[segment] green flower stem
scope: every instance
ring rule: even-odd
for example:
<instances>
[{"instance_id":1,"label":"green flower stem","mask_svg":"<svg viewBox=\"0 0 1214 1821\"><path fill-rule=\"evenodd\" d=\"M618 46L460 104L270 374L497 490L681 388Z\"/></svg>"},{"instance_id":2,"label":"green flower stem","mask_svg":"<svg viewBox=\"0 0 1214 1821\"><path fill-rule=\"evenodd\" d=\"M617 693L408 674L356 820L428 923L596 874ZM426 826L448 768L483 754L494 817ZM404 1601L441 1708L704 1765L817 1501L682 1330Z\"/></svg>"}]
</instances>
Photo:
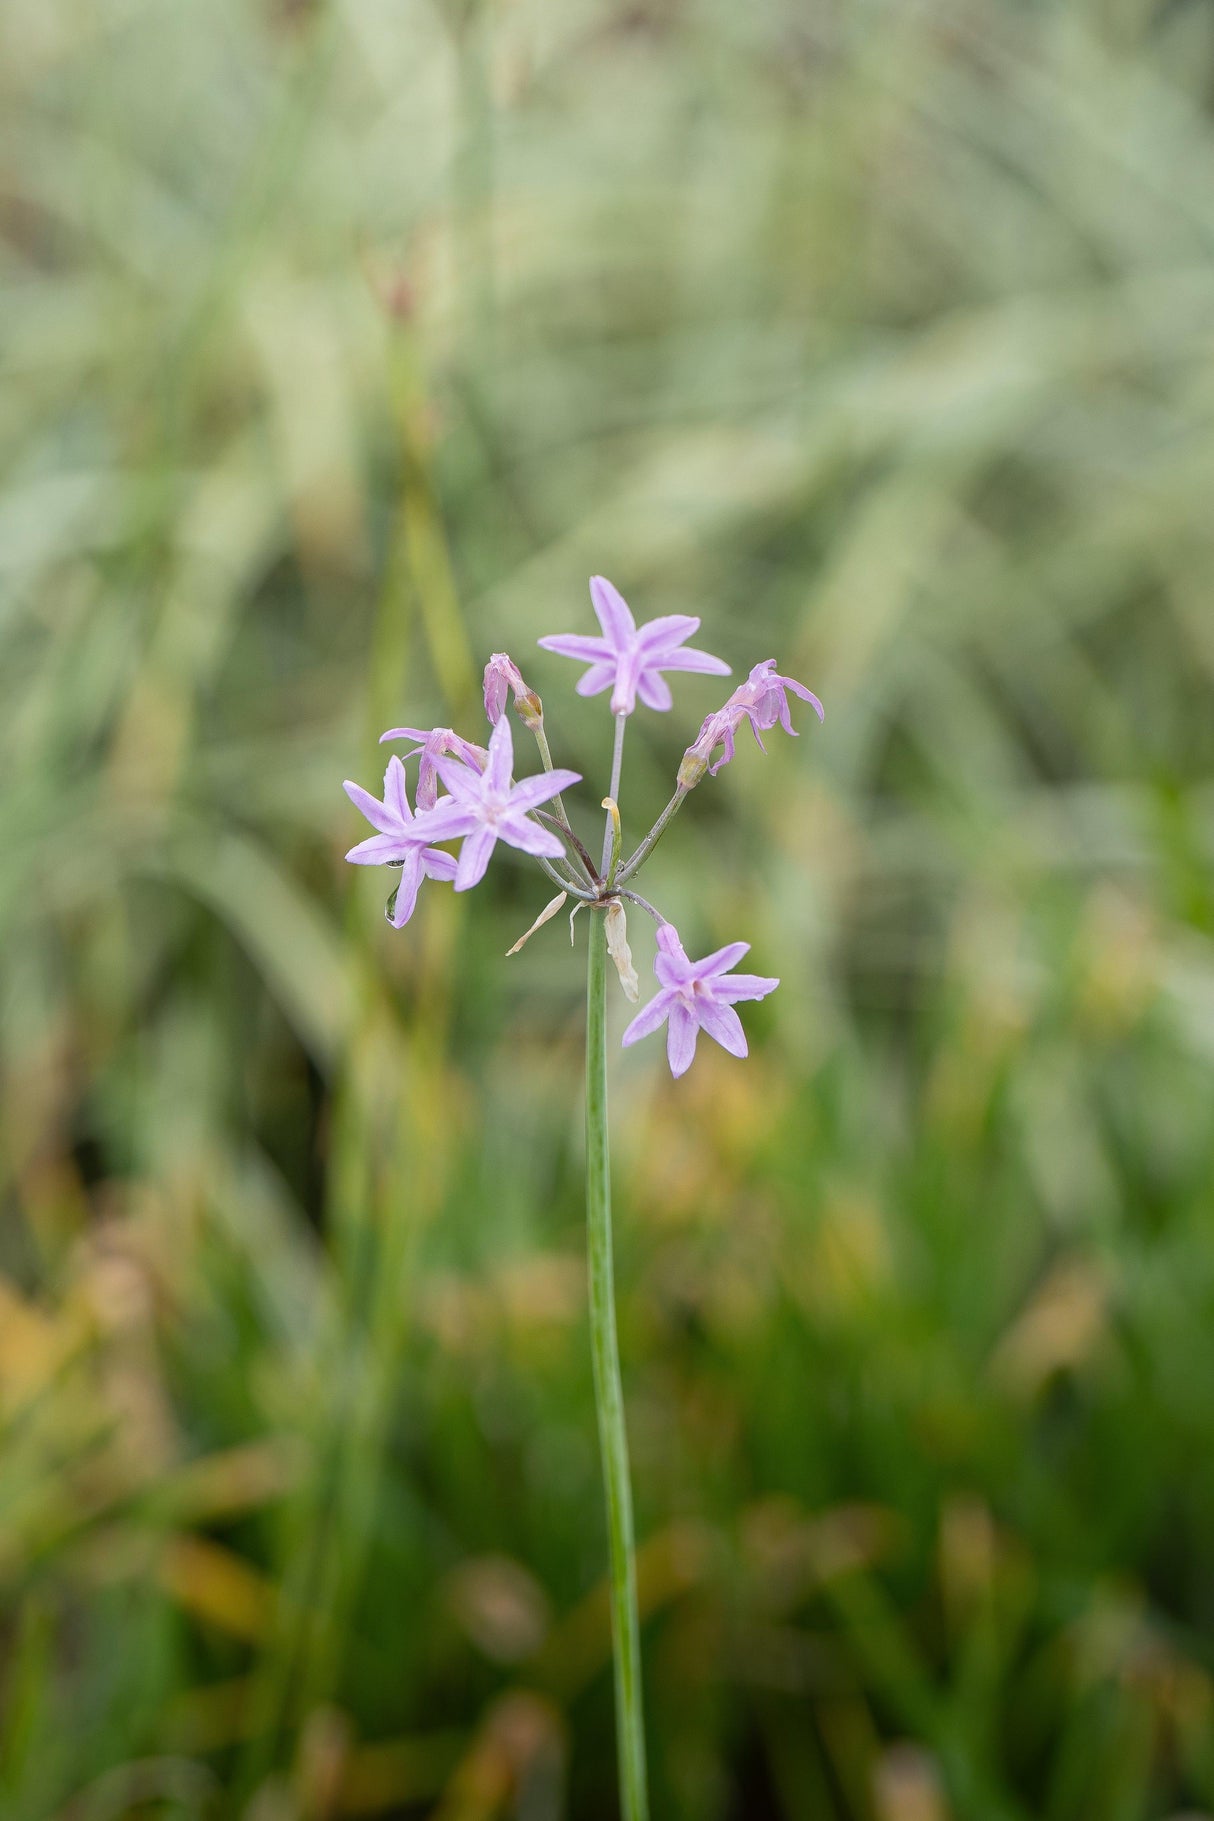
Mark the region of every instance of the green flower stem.
<instances>
[{"instance_id":1,"label":"green flower stem","mask_svg":"<svg viewBox=\"0 0 1214 1821\"><path fill-rule=\"evenodd\" d=\"M584 864L587 878L594 879L594 871L585 850L572 831L560 792L552 799L556 815L541 818L555 825L568 846L576 846ZM541 867L554 882L591 902L593 894L583 892L578 882L577 872L567 858L560 862L565 871L561 873L542 857L538 857ZM538 710L538 698L535 698L537 713L523 714L525 725L534 733L544 770L550 773L554 769L541 711Z\"/></svg>"},{"instance_id":2,"label":"green flower stem","mask_svg":"<svg viewBox=\"0 0 1214 1821\"><path fill-rule=\"evenodd\" d=\"M591 915L588 949L586 1120L589 1303L597 1414L605 1486L610 1552L610 1582L619 1770L623 1821L649 1821L632 1512L624 1412L615 1315L612 1254L606 1064L606 942L602 915Z\"/></svg>"},{"instance_id":3,"label":"green flower stem","mask_svg":"<svg viewBox=\"0 0 1214 1821\"><path fill-rule=\"evenodd\" d=\"M629 890L621 890L618 895L622 898L637 904L641 908L660 926L667 921L654 905L635 891Z\"/></svg>"},{"instance_id":4,"label":"green flower stem","mask_svg":"<svg viewBox=\"0 0 1214 1821\"><path fill-rule=\"evenodd\" d=\"M544 770L550 772L554 769L549 746L541 715L537 720L531 720L527 723L531 728L535 736ZM553 800L559 819L568 826L568 818L559 792Z\"/></svg>"},{"instance_id":5,"label":"green flower stem","mask_svg":"<svg viewBox=\"0 0 1214 1821\"><path fill-rule=\"evenodd\" d=\"M637 872L654 848L688 794L688 790L680 786L640 845L618 873L616 884L621 887Z\"/></svg>"},{"instance_id":6,"label":"green flower stem","mask_svg":"<svg viewBox=\"0 0 1214 1821\"><path fill-rule=\"evenodd\" d=\"M549 879L562 890L572 895L581 902L587 903L596 902L596 895L586 890L574 881L572 870L566 865L566 871L562 872L543 856L535 856L537 863Z\"/></svg>"},{"instance_id":7,"label":"green flower stem","mask_svg":"<svg viewBox=\"0 0 1214 1821\"><path fill-rule=\"evenodd\" d=\"M608 798L618 805L622 763L623 746L628 717L625 713L615 717L615 728L611 777ZM613 820L609 812L605 830L602 864L602 871L605 876L612 863L612 849L613 837L619 839L618 819L613 831Z\"/></svg>"},{"instance_id":8,"label":"green flower stem","mask_svg":"<svg viewBox=\"0 0 1214 1821\"><path fill-rule=\"evenodd\" d=\"M569 851L564 861L573 875L572 861L569 856L575 856L584 869L585 879L597 888L599 881L599 876L587 850L568 824L546 811L538 808L531 812L533 818L558 834ZM592 898L597 894L593 892L585 895Z\"/></svg>"}]
</instances>

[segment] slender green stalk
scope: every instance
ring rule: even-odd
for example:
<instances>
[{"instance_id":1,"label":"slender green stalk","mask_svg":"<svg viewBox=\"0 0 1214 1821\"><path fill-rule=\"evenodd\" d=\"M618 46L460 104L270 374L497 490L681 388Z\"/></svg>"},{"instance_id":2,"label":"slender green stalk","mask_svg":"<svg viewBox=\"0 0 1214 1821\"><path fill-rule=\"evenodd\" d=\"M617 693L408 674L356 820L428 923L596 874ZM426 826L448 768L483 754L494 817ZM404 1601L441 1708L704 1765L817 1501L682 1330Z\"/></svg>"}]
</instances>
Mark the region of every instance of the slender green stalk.
<instances>
[{"instance_id":1,"label":"slender green stalk","mask_svg":"<svg viewBox=\"0 0 1214 1821\"><path fill-rule=\"evenodd\" d=\"M546 811L538 808L530 812L535 819L558 834L571 854L579 860L585 871L586 880L598 886L599 877L589 853L569 825ZM573 870L567 854L565 863Z\"/></svg>"},{"instance_id":2,"label":"slender green stalk","mask_svg":"<svg viewBox=\"0 0 1214 1821\"><path fill-rule=\"evenodd\" d=\"M680 786L647 835L619 872L616 883L622 886L636 873L652 851L688 794L687 788Z\"/></svg>"},{"instance_id":3,"label":"slender green stalk","mask_svg":"<svg viewBox=\"0 0 1214 1821\"><path fill-rule=\"evenodd\" d=\"M623 1401L615 1317L612 1252L606 1068L606 944L602 915L592 913L588 947L586 1110L589 1297L595 1389L609 1531L611 1608L617 1719L617 1742L623 1821L648 1821L648 1808L632 1510Z\"/></svg>"},{"instance_id":4,"label":"slender green stalk","mask_svg":"<svg viewBox=\"0 0 1214 1821\"><path fill-rule=\"evenodd\" d=\"M667 921L653 904L636 892L631 890L621 890L618 895L622 898L635 903L641 908L660 926Z\"/></svg>"},{"instance_id":5,"label":"slender green stalk","mask_svg":"<svg viewBox=\"0 0 1214 1821\"><path fill-rule=\"evenodd\" d=\"M615 716L615 727L611 779L608 796L614 802L618 804L622 764L623 747L628 718L626 714ZM606 874L611 863L613 832L612 818L609 813L605 829L602 863L602 873Z\"/></svg>"},{"instance_id":6,"label":"slender green stalk","mask_svg":"<svg viewBox=\"0 0 1214 1821\"><path fill-rule=\"evenodd\" d=\"M552 801L557 815L541 817L556 827L567 844L576 846L589 879L594 879L594 870L586 851L573 833L559 792ZM583 891L577 880L577 875L567 858L561 862L565 872L560 872L543 857L537 857L541 867L552 881L590 902L594 894ZM538 698L532 698L537 712L523 715L524 723L534 733L544 770L551 773L554 769Z\"/></svg>"},{"instance_id":7,"label":"slender green stalk","mask_svg":"<svg viewBox=\"0 0 1214 1821\"><path fill-rule=\"evenodd\" d=\"M543 856L535 856L537 863L552 882L561 889L573 895L583 902L595 902L595 894L585 890L574 881L571 868L562 874L555 866Z\"/></svg>"},{"instance_id":8,"label":"slender green stalk","mask_svg":"<svg viewBox=\"0 0 1214 1821\"><path fill-rule=\"evenodd\" d=\"M542 716L532 719L527 722L534 734L545 771L551 772L554 768ZM565 811L561 795L558 793L553 800L557 813L562 821L568 826L568 817Z\"/></svg>"}]
</instances>

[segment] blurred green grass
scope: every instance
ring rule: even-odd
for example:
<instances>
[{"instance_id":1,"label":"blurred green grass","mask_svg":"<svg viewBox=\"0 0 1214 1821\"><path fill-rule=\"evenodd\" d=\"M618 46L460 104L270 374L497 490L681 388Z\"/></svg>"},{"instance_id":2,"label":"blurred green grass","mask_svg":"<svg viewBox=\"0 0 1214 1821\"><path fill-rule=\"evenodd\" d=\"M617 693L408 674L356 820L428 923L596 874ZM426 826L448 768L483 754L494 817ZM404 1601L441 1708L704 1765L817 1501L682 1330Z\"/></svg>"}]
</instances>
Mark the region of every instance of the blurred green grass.
<instances>
[{"instance_id":1,"label":"blurred green grass","mask_svg":"<svg viewBox=\"0 0 1214 1821\"><path fill-rule=\"evenodd\" d=\"M400 718L479 726L478 666L506 647L544 692L557 759L605 782L610 730L533 639L587 621L586 575L605 569L645 614L691 610L736 669L772 653L825 697L827 722L702 786L645 878L693 944L747 937L784 990L753 1014L750 1063L707 1054L675 1089L654 1045L619 1058L615 1091L623 1339L634 1450L656 1812L690 1821L1147 1821L1214 1810L1214 1121L1214 721L1214 334L1214 12L1200 1L1072 0L1063 5L604 3L9 0L0 18L0 665L3 1224L0 1228L0 1812L6 1819L609 1816L615 1812L604 1556L583 1303L578 1121L582 965L555 924L508 964L501 955L547 894L505 863L469 902L434 890L403 937L340 858L355 834L339 780L378 775L377 730ZM625 825L642 833L717 686L684 678L673 715L637 723L626 759Z\"/></svg>"}]
</instances>

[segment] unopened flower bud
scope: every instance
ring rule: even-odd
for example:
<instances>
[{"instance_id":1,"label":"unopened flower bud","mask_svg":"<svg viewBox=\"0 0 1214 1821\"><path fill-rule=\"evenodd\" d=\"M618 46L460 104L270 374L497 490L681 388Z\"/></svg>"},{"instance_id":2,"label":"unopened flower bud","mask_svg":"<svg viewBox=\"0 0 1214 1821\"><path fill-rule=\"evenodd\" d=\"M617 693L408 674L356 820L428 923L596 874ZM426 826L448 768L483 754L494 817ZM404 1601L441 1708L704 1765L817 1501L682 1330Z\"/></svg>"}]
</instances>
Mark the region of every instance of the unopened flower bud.
<instances>
[{"instance_id":1,"label":"unopened flower bud","mask_svg":"<svg viewBox=\"0 0 1214 1821\"><path fill-rule=\"evenodd\" d=\"M542 704L539 695L529 688L513 660L506 653L497 653L492 656L484 671L484 704L487 717L493 725L497 724L505 710L508 689L514 693L516 711L530 731L535 731L542 723Z\"/></svg>"}]
</instances>

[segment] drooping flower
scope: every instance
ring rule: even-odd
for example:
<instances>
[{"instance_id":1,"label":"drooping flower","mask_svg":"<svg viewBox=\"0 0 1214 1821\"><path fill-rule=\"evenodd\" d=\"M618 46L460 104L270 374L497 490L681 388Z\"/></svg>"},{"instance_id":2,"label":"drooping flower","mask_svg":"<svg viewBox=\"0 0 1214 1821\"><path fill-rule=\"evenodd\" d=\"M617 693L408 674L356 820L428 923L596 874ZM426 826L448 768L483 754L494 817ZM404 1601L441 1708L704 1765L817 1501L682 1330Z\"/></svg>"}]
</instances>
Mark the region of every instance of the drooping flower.
<instances>
[{"instance_id":1,"label":"drooping flower","mask_svg":"<svg viewBox=\"0 0 1214 1821\"><path fill-rule=\"evenodd\" d=\"M387 730L380 737L380 744L397 739L408 739L416 743L405 757L420 755L420 760L416 800L418 812L433 808L438 798L438 759L447 756L453 757L476 772L484 772L489 753L483 748L464 739L449 728L437 727L429 730L409 727L398 727Z\"/></svg>"},{"instance_id":2,"label":"drooping flower","mask_svg":"<svg viewBox=\"0 0 1214 1821\"><path fill-rule=\"evenodd\" d=\"M534 731L537 725L542 727L542 704L540 698L527 684L517 666L506 653L494 653L484 670L484 702L486 715L491 724L496 725L505 710L508 689L513 691L517 711L527 727Z\"/></svg>"},{"instance_id":3,"label":"drooping flower","mask_svg":"<svg viewBox=\"0 0 1214 1821\"><path fill-rule=\"evenodd\" d=\"M712 776L735 756L734 734L744 719L749 720L757 745L765 752L761 734L779 722L790 735L797 736L791 722L787 694L789 690L810 703L821 723L825 717L822 704L814 693L794 679L777 674L775 658L758 663L721 708L705 718L696 740L685 752L679 775L679 783L688 789L698 781L706 767ZM708 763L718 744L724 748L715 764Z\"/></svg>"},{"instance_id":4,"label":"drooping flower","mask_svg":"<svg viewBox=\"0 0 1214 1821\"><path fill-rule=\"evenodd\" d=\"M556 635L540 638L539 646L590 665L575 687L585 697L612 687L611 714L632 714L637 698L654 710L669 710L673 700L662 671L681 671L723 675L731 673L728 664L696 648L684 648L684 641L699 629L700 619L686 615L668 615L652 620L638 629L630 609L616 588L605 578L597 575L589 581L592 603L604 636Z\"/></svg>"},{"instance_id":5,"label":"drooping flower","mask_svg":"<svg viewBox=\"0 0 1214 1821\"><path fill-rule=\"evenodd\" d=\"M423 877L452 881L456 873L455 858L425 844L425 837L408 801L406 771L400 759L393 755L385 773L383 802L355 783L347 780L343 786L349 798L378 832L355 846L345 855L349 862L364 865L401 865L401 878L392 902L391 921L398 930L410 921Z\"/></svg>"},{"instance_id":6,"label":"drooping flower","mask_svg":"<svg viewBox=\"0 0 1214 1821\"><path fill-rule=\"evenodd\" d=\"M693 1060L699 1031L703 1030L731 1054L744 1058L748 1052L747 1040L734 1006L735 1002L765 998L780 984L777 978L729 972L749 951L749 943L735 942L698 961L689 961L674 926L665 922L657 931L658 952L653 966L661 989L624 1030L622 1042L625 1047L656 1031L664 1021L668 1024L667 1055L673 1077L683 1076Z\"/></svg>"},{"instance_id":7,"label":"drooping flower","mask_svg":"<svg viewBox=\"0 0 1214 1821\"><path fill-rule=\"evenodd\" d=\"M581 779L579 774L561 768L512 783L513 747L509 718L501 718L494 729L483 774L450 756L435 756L435 768L450 794L418 819L428 841L464 837L454 879L457 892L471 888L481 880L498 839L530 854L557 858L566 851L559 837L530 819L529 813Z\"/></svg>"}]
</instances>

